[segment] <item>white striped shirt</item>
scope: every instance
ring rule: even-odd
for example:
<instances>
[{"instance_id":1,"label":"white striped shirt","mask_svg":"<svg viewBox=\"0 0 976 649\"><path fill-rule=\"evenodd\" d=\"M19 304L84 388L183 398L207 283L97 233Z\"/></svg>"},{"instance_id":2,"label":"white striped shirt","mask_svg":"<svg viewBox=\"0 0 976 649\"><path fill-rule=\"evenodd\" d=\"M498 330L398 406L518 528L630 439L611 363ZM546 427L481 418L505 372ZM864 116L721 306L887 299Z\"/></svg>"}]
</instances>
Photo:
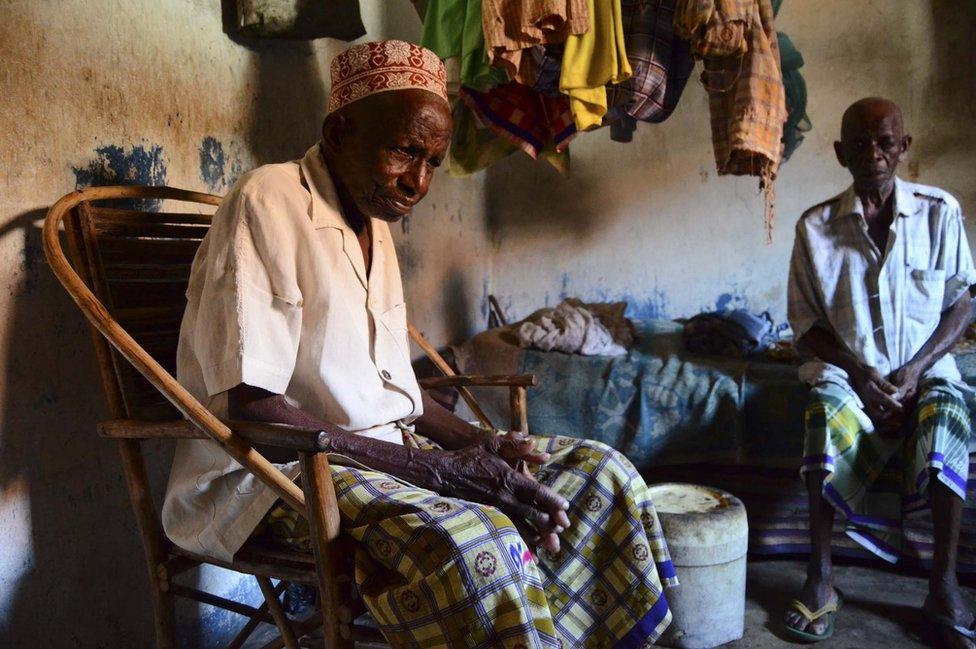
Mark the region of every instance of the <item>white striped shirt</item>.
<instances>
[{"instance_id":1,"label":"white striped shirt","mask_svg":"<svg viewBox=\"0 0 976 649\"><path fill-rule=\"evenodd\" d=\"M942 312L957 301L976 280L976 275L958 200L940 189L895 179L894 217L884 252L879 250L870 237L861 202L852 187L832 199L811 208L798 220L790 270L788 290L788 317L796 341L816 325L829 331L861 360L886 376L911 360L936 329ZM812 384L831 380L849 388L847 374L839 367L814 359L800 367L800 379ZM924 374L923 379L942 378L964 387L953 357L947 353Z\"/></svg>"}]
</instances>

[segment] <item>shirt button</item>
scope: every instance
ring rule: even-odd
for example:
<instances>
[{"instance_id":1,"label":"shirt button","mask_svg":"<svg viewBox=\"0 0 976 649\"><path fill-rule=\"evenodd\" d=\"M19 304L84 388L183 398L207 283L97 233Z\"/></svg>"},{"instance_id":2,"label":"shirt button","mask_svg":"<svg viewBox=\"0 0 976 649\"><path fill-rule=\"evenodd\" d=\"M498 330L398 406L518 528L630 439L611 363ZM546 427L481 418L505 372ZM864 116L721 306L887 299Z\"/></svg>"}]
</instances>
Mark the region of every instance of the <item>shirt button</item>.
<instances>
[{"instance_id":1,"label":"shirt button","mask_svg":"<svg viewBox=\"0 0 976 649\"><path fill-rule=\"evenodd\" d=\"M390 380L391 378L391 374L386 370L382 370L381 372L381 376L386 380Z\"/></svg>"}]
</instances>

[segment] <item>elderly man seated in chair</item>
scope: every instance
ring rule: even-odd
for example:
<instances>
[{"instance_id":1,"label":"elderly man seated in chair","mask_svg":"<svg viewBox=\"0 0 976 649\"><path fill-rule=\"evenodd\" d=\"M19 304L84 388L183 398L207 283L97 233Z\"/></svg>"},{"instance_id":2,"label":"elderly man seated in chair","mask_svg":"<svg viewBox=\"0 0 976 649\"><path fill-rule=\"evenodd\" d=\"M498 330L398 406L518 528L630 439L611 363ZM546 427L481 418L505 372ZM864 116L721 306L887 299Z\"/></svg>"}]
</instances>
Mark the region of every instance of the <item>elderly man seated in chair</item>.
<instances>
[{"instance_id":1,"label":"elderly man seated in chair","mask_svg":"<svg viewBox=\"0 0 976 649\"><path fill-rule=\"evenodd\" d=\"M809 496L812 551L807 579L786 615L786 634L801 640L816 641L830 636L842 599L833 584L830 543L835 510L845 516L847 535L885 560L896 562L902 542L900 519L930 506L933 523L934 549L928 595L922 611L947 647L973 647L973 615L963 599L956 580L955 563L969 468L970 416L966 399L971 392L962 379L950 352L971 319L971 297L976 276L958 202L942 189L902 181L894 172L911 145L898 105L878 97L856 101L843 115L840 141L835 144L837 159L853 176L853 185L840 195L810 209L798 220L789 281L789 317L799 346L816 357L799 371L813 387L805 416L806 434L803 468Z\"/></svg>"},{"instance_id":2,"label":"elderly man seated in chair","mask_svg":"<svg viewBox=\"0 0 976 649\"><path fill-rule=\"evenodd\" d=\"M420 391L410 363L403 291L389 224L399 222L426 194L433 174L446 155L452 127L443 64L432 52L402 41L359 44L336 57L331 66L332 92L320 139L301 160L263 166L242 177L223 202L193 264L178 353L178 380L218 415L327 430L342 528L354 542L357 580L366 605L394 647L639 647L656 639L672 619L661 587L677 582L644 480L623 456L598 443L575 439L491 433L457 418ZM298 549L309 546L307 523L211 441L183 440L176 451L163 513L165 532L181 548L229 559L253 533ZM268 457L293 479L300 471L293 457Z\"/></svg>"}]
</instances>

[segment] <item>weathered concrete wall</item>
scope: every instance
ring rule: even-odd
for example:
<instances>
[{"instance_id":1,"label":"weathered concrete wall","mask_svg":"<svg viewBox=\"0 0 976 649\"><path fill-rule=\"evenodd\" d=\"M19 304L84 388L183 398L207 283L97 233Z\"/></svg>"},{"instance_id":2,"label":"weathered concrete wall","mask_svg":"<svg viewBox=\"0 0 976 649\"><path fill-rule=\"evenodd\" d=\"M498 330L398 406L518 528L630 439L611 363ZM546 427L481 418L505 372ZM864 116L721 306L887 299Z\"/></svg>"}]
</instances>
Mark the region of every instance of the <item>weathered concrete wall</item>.
<instances>
[{"instance_id":1,"label":"weathered concrete wall","mask_svg":"<svg viewBox=\"0 0 976 649\"><path fill-rule=\"evenodd\" d=\"M328 62L345 44L337 41L238 43L223 32L221 3L216 0L98 0L51 2L6 0L0 25L0 189L0 356L0 647L149 647L151 626L143 558L113 445L95 437L95 423L107 415L87 332L81 317L47 269L41 251L38 224L49 204L77 186L126 180L223 193L240 173L256 165L298 157L317 139L328 91ZM437 341L464 337L480 324L480 304L488 262L480 219L481 192L447 177L437 179L428 200L399 235L413 319ZM396 36L417 40L421 24L407 0L362 2L369 38ZM157 485L163 487L170 455L160 447L150 470ZM219 634L228 620L210 619L206 633ZM210 574L203 580L236 589L224 576ZM439 250L436 258L416 252L421 247Z\"/></svg>"},{"instance_id":2,"label":"weathered concrete wall","mask_svg":"<svg viewBox=\"0 0 976 649\"><path fill-rule=\"evenodd\" d=\"M341 42L240 44L225 34L218 0L95 0L52 3L6 0L0 28L0 296L0 640L0 646L36 646L67 647L146 647L150 621L143 563L114 448L94 436L94 424L107 414L83 321L43 264L37 225L48 204L79 185L118 178L223 192L239 174L255 165L299 156L316 139L328 88L328 61ZM631 145L611 143L605 131L583 135L573 145L573 173L568 179L525 159L513 158L470 180L437 177L428 198L397 232L412 318L437 342L460 339L483 327L483 296L494 291L517 317L566 293L593 299L631 299L636 315L680 316L716 306L743 305L782 317L786 267L794 222L804 208L842 189L847 178L830 151L842 110L852 99L882 93L902 103L916 142L905 176L940 185L956 194L970 213L976 208L973 53L969 44L976 27L972 2L888 0L802 2L786 1L779 25L803 51L814 129L782 173L777 185L779 218L772 247L762 245L761 202L753 179L715 178L704 90L692 81L675 115L664 125L641 127ZM368 37L418 38L420 25L407 0L363 0ZM227 628L223 617L186 631L198 645ZM151 470L156 484L164 483L169 455L161 449ZM218 573L203 578L232 591L238 586Z\"/></svg>"},{"instance_id":3,"label":"weathered concrete wall","mask_svg":"<svg viewBox=\"0 0 976 649\"><path fill-rule=\"evenodd\" d=\"M514 157L487 171L488 224L494 247L491 289L517 318L566 294L591 299L628 299L635 315L677 317L723 306L743 306L760 311L769 309L778 320L785 317L785 285L794 224L804 209L838 193L850 182L846 171L837 164L832 149L843 111L854 99L878 93L900 102L915 143L902 177L943 187L958 197L971 217L976 207L976 135L970 127L976 112L976 59L970 46L976 23L976 4L970 2L898 0L821 1L786 0L777 27L789 35L803 55L813 130L782 170L777 185L777 222L772 246L763 245L762 204L755 178L716 177L710 137L706 93L696 77L690 82L674 115L662 125L640 125L632 144L612 143L606 130L581 135L572 143L572 174L565 179L545 165Z\"/></svg>"}]
</instances>

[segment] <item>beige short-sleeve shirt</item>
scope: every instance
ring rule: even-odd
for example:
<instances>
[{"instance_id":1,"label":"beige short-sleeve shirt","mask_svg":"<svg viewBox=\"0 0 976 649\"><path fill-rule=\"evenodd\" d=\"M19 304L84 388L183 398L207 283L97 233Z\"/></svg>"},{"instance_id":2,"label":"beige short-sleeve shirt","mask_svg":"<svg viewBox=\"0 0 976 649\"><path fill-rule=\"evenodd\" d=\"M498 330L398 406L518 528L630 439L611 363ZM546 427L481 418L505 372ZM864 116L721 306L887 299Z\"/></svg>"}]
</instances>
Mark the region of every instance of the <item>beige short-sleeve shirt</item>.
<instances>
[{"instance_id":1,"label":"beige short-sleeve shirt","mask_svg":"<svg viewBox=\"0 0 976 649\"><path fill-rule=\"evenodd\" d=\"M226 391L242 383L285 395L289 402L314 416L350 431L402 444L401 427L422 414L421 395L410 362L402 284L392 238L387 223L372 219L372 260L368 278L359 241L342 216L335 189L316 144L301 160L261 167L244 176L223 201L193 262L178 349L177 380L218 416L227 416ZM277 496L210 440L183 440L178 443L162 513L166 535L181 548L230 560L275 501ZM299 474L297 462L279 466L292 479Z\"/></svg>"}]
</instances>

